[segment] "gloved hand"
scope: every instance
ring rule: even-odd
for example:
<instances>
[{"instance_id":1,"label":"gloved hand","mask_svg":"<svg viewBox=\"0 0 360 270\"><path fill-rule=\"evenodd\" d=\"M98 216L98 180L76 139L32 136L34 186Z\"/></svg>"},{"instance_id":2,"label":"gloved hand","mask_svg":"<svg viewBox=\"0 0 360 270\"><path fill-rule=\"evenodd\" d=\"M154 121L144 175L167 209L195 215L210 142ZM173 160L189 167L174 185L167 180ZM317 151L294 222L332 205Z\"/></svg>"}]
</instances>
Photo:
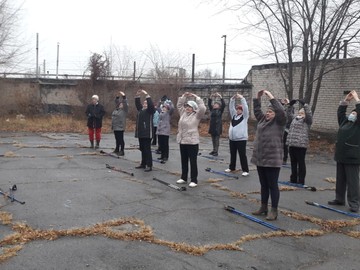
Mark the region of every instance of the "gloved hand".
<instances>
[{"instance_id":1,"label":"gloved hand","mask_svg":"<svg viewBox=\"0 0 360 270\"><path fill-rule=\"evenodd\" d=\"M291 106L293 106L297 101L298 100L294 100L294 99L290 101L289 104Z\"/></svg>"},{"instance_id":2,"label":"gloved hand","mask_svg":"<svg viewBox=\"0 0 360 270\"><path fill-rule=\"evenodd\" d=\"M298 101L303 107L305 105L305 101L302 99L298 99Z\"/></svg>"}]
</instances>

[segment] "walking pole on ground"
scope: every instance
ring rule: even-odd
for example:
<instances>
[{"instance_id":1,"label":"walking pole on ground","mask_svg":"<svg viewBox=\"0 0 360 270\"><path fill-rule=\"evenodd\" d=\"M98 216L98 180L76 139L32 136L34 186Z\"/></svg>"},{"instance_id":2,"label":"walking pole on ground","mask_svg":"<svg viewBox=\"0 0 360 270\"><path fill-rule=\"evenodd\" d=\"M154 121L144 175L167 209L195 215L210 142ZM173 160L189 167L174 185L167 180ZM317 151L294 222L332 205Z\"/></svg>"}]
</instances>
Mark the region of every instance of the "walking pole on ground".
<instances>
[{"instance_id":1,"label":"walking pole on ground","mask_svg":"<svg viewBox=\"0 0 360 270\"><path fill-rule=\"evenodd\" d=\"M105 155L119 159L120 157L114 154L108 153L102 150L100 150L101 155L102 154L106 154Z\"/></svg>"},{"instance_id":2,"label":"walking pole on ground","mask_svg":"<svg viewBox=\"0 0 360 270\"><path fill-rule=\"evenodd\" d=\"M186 187L180 187L176 185L172 184L170 184L166 182L155 177L154 176L153 180L158 181L158 182L167 186L176 190L181 191L186 191Z\"/></svg>"},{"instance_id":3,"label":"walking pole on ground","mask_svg":"<svg viewBox=\"0 0 360 270\"><path fill-rule=\"evenodd\" d=\"M116 171L121 172L127 174L131 176L134 176L134 173L131 173L123 170L119 168L115 168L114 166L110 166L109 164L106 164L106 168Z\"/></svg>"},{"instance_id":4,"label":"walking pole on ground","mask_svg":"<svg viewBox=\"0 0 360 270\"><path fill-rule=\"evenodd\" d=\"M10 190L10 194L4 193L4 192L0 190L0 195L2 195L7 198L9 198L11 202L15 202L14 201L19 203L21 204L25 204L25 201L20 201L15 198L12 192L13 190L17 190L13 188L17 186L15 184L12 189L11 187Z\"/></svg>"},{"instance_id":5,"label":"walking pole on ground","mask_svg":"<svg viewBox=\"0 0 360 270\"><path fill-rule=\"evenodd\" d=\"M239 179L239 177L235 175L226 173L225 172L217 171L214 170L210 168L206 168L205 171L221 175L237 179Z\"/></svg>"},{"instance_id":6,"label":"walking pole on ground","mask_svg":"<svg viewBox=\"0 0 360 270\"><path fill-rule=\"evenodd\" d=\"M322 208L336 212L342 214L355 218L360 218L360 215L358 214L356 214L344 211L337 209L324 205L314 202L306 201L305 200L306 204Z\"/></svg>"},{"instance_id":7,"label":"walking pole on ground","mask_svg":"<svg viewBox=\"0 0 360 270\"><path fill-rule=\"evenodd\" d=\"M235 209L234 207L230 206L225 206L225 210L226 210L235 214L239 215L257 223L267 227L271 229L276 231L281 230L279 231L284 231L284 230L276 226L262 220L247 214Z\"/></svg>"},{"instance_id":8,"label":"walking pole on ground","mask_svg":"<svg viewBox=\"0 0 360 270\"><path fill-rule=\"evenodd\" d=\"M291 186L295 187L302 188L312 191L316 191L317 190L316 187L305 185L300 184L296 183L294 183L283 181L278 181L279 184Z\"/></svg>"}]
</instances>

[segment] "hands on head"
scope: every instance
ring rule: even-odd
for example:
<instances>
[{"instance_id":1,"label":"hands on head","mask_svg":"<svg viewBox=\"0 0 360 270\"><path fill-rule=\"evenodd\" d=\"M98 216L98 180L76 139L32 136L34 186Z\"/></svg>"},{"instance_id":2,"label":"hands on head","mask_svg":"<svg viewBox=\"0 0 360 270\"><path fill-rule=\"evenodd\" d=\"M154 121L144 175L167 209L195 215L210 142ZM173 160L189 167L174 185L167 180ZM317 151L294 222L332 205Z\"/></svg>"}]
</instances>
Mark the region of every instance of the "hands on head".
<instances>
[{"instance_id":1,"label":"hands on head","mask_svg":"<svg viewBox=\"0 0 360 270\"><path fill-rule=\"evenodd\" d=\"M140 96L141 94L148 95L148 93L144 90L143 89L139 89L136 93L137 96Z\"/></svg>"},{"instance_id":2,"label":"hands on head","mask_svg":"<svg viewBox=\"0 0 360 270\"><path fill-rule=\"evenodd\" d=\"M290 101L288 100L290 99L284 98L281 100L281 103L285 105L289 104Z\"/></svg>"},{"instance_id":3,"label":"hands on head","mask_svg":"<svg viewBox=\"0 0 360 270\"><path fill-rule=\"evenodd\" d=\"M266 96L270 99L273 99L274 97L271 93L270 91L266 90L260 90L257 95L257 98L262 98L260 97L264 95Z\"/></svg>"},{"instance_id":4,"label":"hands on head","mask_svg":"<svg viewBox=\"0 0 360 270\"><path fill-rule=\"evenodd\" d=\"M353 98L355 101L359 101L359 98L357 92L354 90L353 90L349 92L345 98L345 101L349 101L348 102L352 100Z\"/></svg>"}]
</instances>

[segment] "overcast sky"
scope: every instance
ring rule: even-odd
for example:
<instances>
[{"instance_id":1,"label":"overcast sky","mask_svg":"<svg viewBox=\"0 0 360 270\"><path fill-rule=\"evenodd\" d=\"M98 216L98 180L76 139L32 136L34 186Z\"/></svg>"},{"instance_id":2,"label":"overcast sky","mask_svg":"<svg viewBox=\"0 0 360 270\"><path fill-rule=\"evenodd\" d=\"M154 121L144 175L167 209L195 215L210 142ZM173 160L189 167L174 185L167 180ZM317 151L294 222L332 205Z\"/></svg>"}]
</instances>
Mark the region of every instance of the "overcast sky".
<instances>
[{"instance_id":1,"label":"overcast sky","mask_svg":"<svg viewBox=\"0 0 360 270\"><path fill-rule=\"evenodd\" d=\"M46 70L54 74L56 70L57 44L59 42L59 74L82 74L92 53L103 53L111 44L120 48L125 47L134 52L149 50L152 45L165 52L171 52L183 54L189 57L191 63L192 53L196 56L196 70L208 68L221 75L224 49L224 40L223 35L227 35L226 66L226 77L239 78L245 77L252 65L264 63L262 59L254 58L254 55L240 53L252 45L245 34L239 34L236 15L232 13L217 13L222 7L199 0L122 0L63 0L59 1L41 0L23 0L22 13L22 30L29 42L31 52L27 61L22 64L23 69L35 67L36 59L36 33L39 33L39 63L42 72L44 59L46 63Z\"/></svg>"}]
</instances>

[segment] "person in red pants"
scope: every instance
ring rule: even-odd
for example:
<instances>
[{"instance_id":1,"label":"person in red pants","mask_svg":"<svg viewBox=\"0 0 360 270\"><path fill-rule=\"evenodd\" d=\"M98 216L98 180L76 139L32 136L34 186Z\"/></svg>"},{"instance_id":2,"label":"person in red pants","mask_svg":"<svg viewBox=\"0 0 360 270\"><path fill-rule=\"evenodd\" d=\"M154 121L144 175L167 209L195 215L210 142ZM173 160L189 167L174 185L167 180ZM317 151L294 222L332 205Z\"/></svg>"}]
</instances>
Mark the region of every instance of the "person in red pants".
<instances>
[{"instance_id":1,"label":"person in red pants","mask_svg":"<svg viewBox=\"0 0 360 270\"><path fill-rule=\"evenodd\" d=\"M93 95L92 98L92 102L87 107L86 112L85 112L88 118L87 123L89 137L90 143L90 148L94 148L94 136L95 134L96 146L95 144L95 149L99 148L101 137L102 120L105 113L104 106L99 103L99 99L98 95Z\"/></svg>"}]
</instances>

